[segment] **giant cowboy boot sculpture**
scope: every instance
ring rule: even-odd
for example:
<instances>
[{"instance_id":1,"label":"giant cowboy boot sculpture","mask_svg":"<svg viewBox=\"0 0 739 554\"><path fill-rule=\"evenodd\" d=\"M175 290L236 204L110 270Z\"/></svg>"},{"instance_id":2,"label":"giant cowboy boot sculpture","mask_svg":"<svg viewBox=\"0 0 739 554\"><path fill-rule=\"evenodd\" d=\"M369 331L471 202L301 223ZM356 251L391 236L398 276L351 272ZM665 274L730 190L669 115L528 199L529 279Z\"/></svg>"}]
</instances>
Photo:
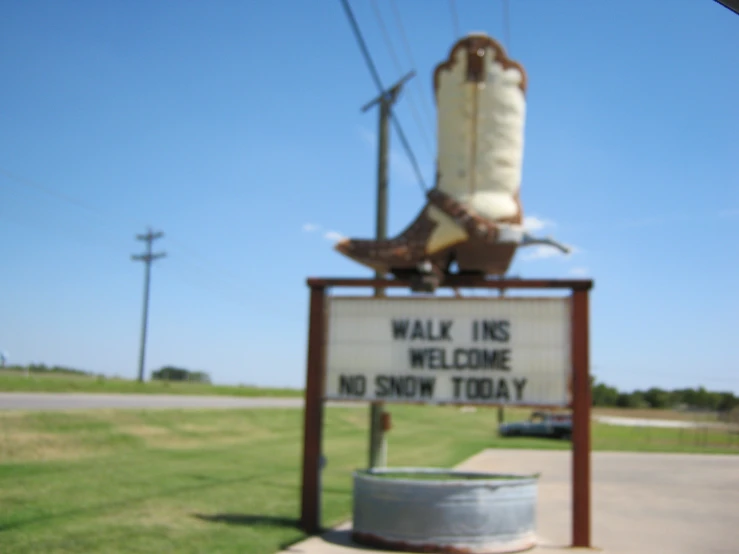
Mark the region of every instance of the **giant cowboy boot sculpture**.
<instances>
[{"instance_id":1,"label":"giant cowboy boot sculpture","mask_svg":"<svg viewBox=\"0 0 739 554\"><path fill-rule=\"evenodd\" d=\"M442 276L448 273L452 263L456 261L460 274L502 275L506 273L518 246L533 244L549 244L567 253L567 248L550 239L536 239L524 231L522 224L523 215L519 195L521 176L526 98L526 73L522 66L508 58L500 45L488 36L474 34L455 43L447 60L436 67L434 81L437 110L437 128L438 150L436 187L427 194L428 202L414 222L397 237L387 240L344 239L335 246L338 251L356 261L377 271L403 277L429 272Z\"/></svg>"}]
</instances>

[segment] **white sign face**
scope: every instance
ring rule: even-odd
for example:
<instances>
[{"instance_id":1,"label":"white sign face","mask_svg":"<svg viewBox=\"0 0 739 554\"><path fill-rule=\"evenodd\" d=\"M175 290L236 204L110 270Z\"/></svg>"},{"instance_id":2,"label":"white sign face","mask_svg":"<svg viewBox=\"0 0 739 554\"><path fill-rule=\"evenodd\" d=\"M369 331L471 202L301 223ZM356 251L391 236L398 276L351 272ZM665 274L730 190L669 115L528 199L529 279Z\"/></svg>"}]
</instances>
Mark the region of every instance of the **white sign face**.
<instances>
[{"instance_id":1,"label":"white sign face","mask_svg":"<svg viewBox=\"0 0 739 554\"><path fill-rule=\"evenodd\" d=\"M363 298L329 297L328 304L326 379L325 398L330 399L406 402L567 406L570 400L569 381L571 370L570 298Z\"/></svg>"}]
</instances>

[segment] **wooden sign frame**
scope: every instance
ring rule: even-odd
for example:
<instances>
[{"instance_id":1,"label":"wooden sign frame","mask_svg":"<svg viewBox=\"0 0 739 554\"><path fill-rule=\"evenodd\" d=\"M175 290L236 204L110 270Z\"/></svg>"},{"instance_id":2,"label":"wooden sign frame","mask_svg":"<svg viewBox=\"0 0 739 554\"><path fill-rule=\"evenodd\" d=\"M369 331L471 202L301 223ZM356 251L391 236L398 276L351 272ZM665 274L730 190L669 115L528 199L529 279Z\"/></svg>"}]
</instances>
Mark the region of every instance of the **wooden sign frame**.
<instances>
[{"instance_id":1,"label":"wooden sign frame","mask_svg":"<svg viewBox=\"0 0 739 554\"><path fill-rule=\"evenodd\" d=\"M591 398L589 368L589 292L593 286L593 280L561 280L489 279L482 277L454 276L441 283L439 288L496 289L503 291L507 289L562 289L571 291L571 304L572 421L572 547L589 547L591 543L591 513L590 420ZM321 488L323 417L326 366L327 290L333 288L399 288L412 289L412 282L395 280L324 278L310 278L306 281L310 289L310 307L304 419L303 455L301 502L301 527L308 533L321 532Z\"/></svg>"}]
</instances>

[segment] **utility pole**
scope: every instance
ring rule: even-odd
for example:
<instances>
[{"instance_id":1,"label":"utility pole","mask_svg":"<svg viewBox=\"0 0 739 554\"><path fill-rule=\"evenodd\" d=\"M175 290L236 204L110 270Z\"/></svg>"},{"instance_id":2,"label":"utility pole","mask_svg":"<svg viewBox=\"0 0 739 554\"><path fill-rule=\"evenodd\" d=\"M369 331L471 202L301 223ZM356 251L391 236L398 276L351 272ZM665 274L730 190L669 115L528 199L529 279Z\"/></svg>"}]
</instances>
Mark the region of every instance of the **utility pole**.
<instances>
[{"instance_id":1,"label":"utility pole","mask_svg":"<svg viewBox=\"0 0 739 554\"><path fill-rule=\"evenodd\" d=\"M144 366L147 328L149 296L150 274L152 262L167 255L165 252L157 253L152 253L152 247L153 241L164 236L164 232L153 232L150 227L145 235L136 235L137 240L146 241L146 253L139 255L132 255L133 261L143 261L145 265L144 297L141 336L139 358L138 379L139 383L144 381Z\"/></svg>"},{"instance_id":2,"label":"utility pole","mask_svg":"<svg viewBox=\"0 0 739 554\"><path fill-rule=\"evenodd\" d=\"M378 156L377 187L376 240L383 240L387 238L387 210L389 139L389 122L392 115L392 107L398 97L403 85L414 76L415 72L411 71L394 85L364 106L361 111L365 112L379 103ZM373 402L370 406L370 428L369 461L369 468L386 466L387 458L387 445L383 423L384 402ZM385 297L385 290L381 287L376 287L374 293L375 298ZM385 278L381 272L375 272L376 279Z\"/></svg>"}]
</instances>

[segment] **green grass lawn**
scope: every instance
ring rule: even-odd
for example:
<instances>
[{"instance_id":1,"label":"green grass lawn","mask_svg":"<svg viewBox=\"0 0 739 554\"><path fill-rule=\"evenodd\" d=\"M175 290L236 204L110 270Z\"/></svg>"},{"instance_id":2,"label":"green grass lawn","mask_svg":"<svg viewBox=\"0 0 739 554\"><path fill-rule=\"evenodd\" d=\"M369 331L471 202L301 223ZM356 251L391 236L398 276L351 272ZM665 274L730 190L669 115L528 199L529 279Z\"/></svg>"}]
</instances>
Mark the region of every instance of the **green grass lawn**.
<instances>
[{"instance_id":1,"label":"green grass lawn","mask_svg":"<svg viewBox=\"0 0 739 554\"><path fill-rule=\"evenodd\" d=\"M57 412L0 412L0 554L34 553L210 553L271 554L304 536L298 529L302 410L276 409L272 410L185 410ZM487 447L567 449L570 443L561 441L497 437L495 410L483 409L467 413L451 407L392 406L393 428L389 435L388 459L391 466L450 467ZM324 451L329 462L323 477L324 524L332 525L346 518L351 511L351 472L366 463L368 409L327 408ZM633 429L593 425L593 447L599 450L622 450L739 452L739 439L715 432L695 438L673 429ZM521 419L527 412L506 409L506 418Z\"/></svg>"},{"instance_id":2,"label":"green grass lawn","mask_svg":"<svg viewBox=\"0 0 739 554\"><path fill-rule=\"evenodd\" d=\"M212 385L182 382L152 381L141 383L131 380L81 375L42 373L32 373L28 376L19 371L0 371L0 392L69 392L92 393L131 393L154 394L211 395L243 396L248 397L264 396L277 397L296 397L304 395L301 389L286 389L262 388L251 386L238 386Z\"/></svg>"}]
</instances>

